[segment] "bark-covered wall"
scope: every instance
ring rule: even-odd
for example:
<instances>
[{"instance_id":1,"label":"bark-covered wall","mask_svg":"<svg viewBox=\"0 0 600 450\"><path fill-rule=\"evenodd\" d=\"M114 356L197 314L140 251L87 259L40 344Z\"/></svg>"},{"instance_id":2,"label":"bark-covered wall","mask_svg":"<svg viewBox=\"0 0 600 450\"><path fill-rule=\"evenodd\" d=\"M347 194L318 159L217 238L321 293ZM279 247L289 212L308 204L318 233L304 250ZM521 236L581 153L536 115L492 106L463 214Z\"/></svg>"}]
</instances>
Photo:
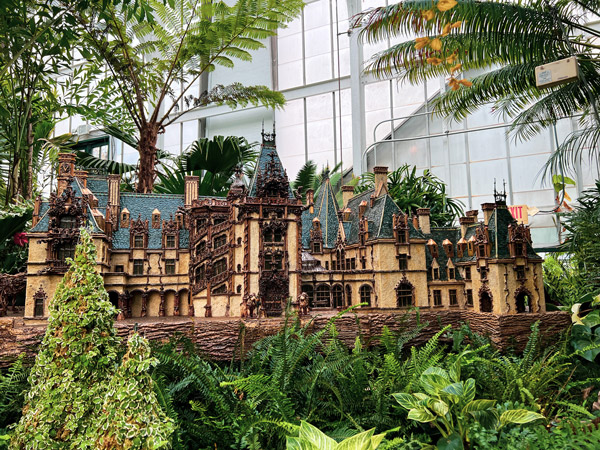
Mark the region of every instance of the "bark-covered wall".
<instances>
[{"instance_id":1,"label":"bark-covered wall","mask_svg":"<svg viewBox=\"0 0 600 450\"><path fill-rule=\"evenodd\" d=\"M264 337L275 333L283 326L284 318L242 320L237 318L199 319L180 317L176 318L156 318L138 319L138 330L150 340L165 341L178 332L191 338L205 354L214 359L230 359L234 354L238 357L250 349L253 344ZM522 349L527 341L531 325L536 321L540 321L543 335L547 338L565 329L570 323L569 313L555 312L539 314L501 315L455 310L432 311L419 312L419 321L428 324L413 341L414 346L423 343L443 327L450 324L457 328L462 321L469 323L473 331L490 337L493 343L501 349L513 347ZM417 318L416 313L383 312L379 311L345 315L337 319L336 324L340 339L352 347L358 334L362 335L365 344L374 343L386 325L393 330L407 329L415 326ZM36 323L13 318L0 318L0 365L5 364L22 352L34 355L46 328L45 323L40 321ZM135 319L115 322L119 335L125 338L135 326ZM312 320L311 329L322 329L332 316L303 317L302 323Z\"/></svg>"}]
</instances>

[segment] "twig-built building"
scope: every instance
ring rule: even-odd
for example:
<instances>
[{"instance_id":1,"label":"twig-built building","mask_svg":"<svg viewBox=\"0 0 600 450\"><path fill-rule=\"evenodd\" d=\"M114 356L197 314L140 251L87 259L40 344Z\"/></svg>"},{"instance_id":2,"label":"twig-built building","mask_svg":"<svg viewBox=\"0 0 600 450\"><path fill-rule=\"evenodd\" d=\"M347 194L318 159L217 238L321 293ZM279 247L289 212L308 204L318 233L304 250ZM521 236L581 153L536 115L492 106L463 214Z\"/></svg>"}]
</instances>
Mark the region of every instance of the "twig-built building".
<instances>
[{"instance_id":1,"label":"twig-built building","mask_svg":"<svg viewBox=\"0 0 600 450\"><path fill-rule=\"evenodd\" d=\"M37 200L30 238L25 318L47 317L49 301L67 267L66 259L73 256L81 225L90 227L97 250L97 266L112 301L121 309L120 318L155 316L237 317L244 299L256 294L267 316L279 315L290 297L294 303L305 292L312 310L341 308L362 303L364 308L385 309L419 308L438 309L471 309L476 312L502 314L545 312L541 259L533 250L528 227L518 224L507 209L504 193L496 193L495 203L482 204L483 222L477 222L478 211L470 211L460 219L460 227L436 228L430 226L429 210L421 209L412 217L400 210L387 192L387 168L375 167L375 188L355 195L352 187L342 187L343 205L340 209L329 180L325 180L318 192L307 191L306 205L293 190L276 151L274 135L265 133L254 177L247 186L239 173L226 198L198 196L198 177L187 176L184 195L121 193L119 175L91 176L76 169L74 155L60 154L57 190L48 201Z\"/></svg>"}]
</instances>

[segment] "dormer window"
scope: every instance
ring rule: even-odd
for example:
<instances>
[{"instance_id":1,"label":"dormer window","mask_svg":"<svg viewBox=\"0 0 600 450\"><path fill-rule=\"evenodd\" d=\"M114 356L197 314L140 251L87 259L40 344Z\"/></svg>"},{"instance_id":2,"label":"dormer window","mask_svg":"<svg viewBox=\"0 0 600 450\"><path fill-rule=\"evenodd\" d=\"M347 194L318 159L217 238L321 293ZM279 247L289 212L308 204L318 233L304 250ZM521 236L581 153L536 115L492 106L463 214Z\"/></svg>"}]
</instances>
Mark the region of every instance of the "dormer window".
<instances>
[{"instance_id":1,"label":"dormer window","mask_svg":"<svg viewBox=\"0 0 600 450\"><path fill-rule=\"evenodd\" d=\"M397 236L397 243L402 244L408 243L407 242L407 234L405 230L398 230L397 233L396 238Z\"/></svg>"},{"instance_id":2,"label":"dormer window","mask_svg":"<svg viewBox=\"0 0 600 450\"><path fill-rule=\"evenodd\" d=\"M165 248L169 249L173 249L176 248L176 236L171 234L165 236Z\"/></svg>"},{"instance_id":3,"label":"dormer window","mask_svg":"<svg viewBox=\"0 0 600 450\"><path fill-rule=\"evenodd\" d=\"M429 239L429 240L426 245L429 250L432 257L433 258L437 258L438 256L438 250L436 242L432 239Z\"/></svg>"},{"instance_id":4,"label":"dormer window","mask_svg":"<svg viewBox=\"0 0 600 450\"><path fill-rule=\"evenodd\" d=\"M523 256L525 252L524 251L524 247L525 247L522 242L514 242L513 244L514 252L514 256Z\"/></svg>"},{"instance_id":5,"label":"dormer window","mask_svg":"<svg viewBox=\"0 0 600 450\"><path fill-rule=\"evenodd\" d=\"M472 236L468 241L468 254L469 256L473 256L474 254L474 236Z\"/></svg>"},{"instance_id":6,"label":"dormer window","mask_svg":"<svg viewBox=\"0 0 600 450\"><path fill-rule=\"evenodd\" d=\"M477 255L479 258L483 258L487 257L487 245L485 244L479 244L477 247Z\"/></svg>"},{"instance_id":7,"label":"dormer window","mask_svg":"<svg viewBox=\"0 0 600 450\"><path fill-rule=\"evenodd\" d=\"M161 214L159 210L158 209L154 209L154 210L152 213L152 228L159 229L160 227Z\"/></svg>"},{"instance_id":8,"label":"dormer window","mask_svg":"<svg viewBox=\"0 0 600 450\"><path fill-rule=\"evenodd\" d=\"M140 234L135 234L133 240L133 248L143 248L145 247L144 242L144 235Z\"/></svg>"},{"instance_id":9,"label":"dormer window","mask_svg":"<svg viewBox=\"0 0 600 450\"><path fill-rule=\"evenodd\" d=\"M314 242L313 245L313 252L316 253L320 253L322 250L321 243L319 242Z\"/></svg>"},{"instance_id":10,"label":"dormer window","mask_svg":"<svg viewBox=\"0 0 600 450\"><path fill-rule=\"evenodd\" d=\"M62 262L66 262L67 258L74 258L75 254L75 244L72 242L67 242L60 245L57 250L57 259Z\"/></svg>"},{"instance_id":11,"label":"dormer window","mask_svg":"<svg viewBox=\"0 0 600 450\"><path fill-rule=\"evenodd\" d=\"M126 208L124 208L121 213L121 227L124 228L129 228L130 224L130 214L128 209Z\"/></svg>"},{"instance_id":12,"label":"dormer window","mask_svg":"<svg viewBox=\"0 0 600 450\"><path fill-rule=\"evenodd\" d=\"M455 278L455 268L449 267L448 270L448 279L450 280L454 280Z\"/></svg>"},{"instance_id":13,"label":"dormer window","mask_svg":"<svg viewBox=\"0 0 600 450\"><path fill-rule=\"evenodd\" d=\"M449 258L453 257L453 246L452 242L448 239L445 239L442 244L447 257Z\"/></svg>"},{"instance_id":14,"label":"dormer window","mask_svg":"<svg viewBox=\"0 0 600 450\"><path fill-rule=\"evenodd\" d=\"M77 227L77 222L75 217L67 215L63 216L61 216L59 222L59 228L66 229L72 229Z\"/></svg>"},{"instance_id":15,"label":"dormer window","mask_svg":"<svg viewBox=\"0 0 600 450\"><path fill-rule=\"evenodd\" d=\"M439 268L433 268L432 271L432 278L435 280L439 280L440 277L439 272Z\"/></svg>"},{"instance_id":16,"label":"dormer window","mask_svg":"<svg viewBox=\"0 0 600 450\"><path fill-rule=\"evenodd\" d=\"M458 241L457 246L457 256L460 258L466 256L467 252L467 241L463 238L462 238Z\"/></svg>"}]
</instances>

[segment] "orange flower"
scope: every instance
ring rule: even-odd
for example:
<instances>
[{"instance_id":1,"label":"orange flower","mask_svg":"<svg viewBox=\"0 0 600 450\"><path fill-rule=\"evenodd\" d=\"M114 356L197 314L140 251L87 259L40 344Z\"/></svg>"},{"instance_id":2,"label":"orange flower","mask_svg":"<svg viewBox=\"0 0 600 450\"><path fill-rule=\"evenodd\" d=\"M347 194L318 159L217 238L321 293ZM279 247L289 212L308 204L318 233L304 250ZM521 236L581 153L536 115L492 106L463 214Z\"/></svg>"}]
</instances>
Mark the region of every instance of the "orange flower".
<instances>
[{"instance_id":1,"label":"orange flower","mask_svg":"<svg viewBox=\"0 0 600 450\"><path fill-rule=\"evenodd\" d=\"M451 9L458 4L456 0L439 0L437 4L437 6L438 10L442 12L447 11Z\"/></svg>"},{"instance_id":2,"label":"orange flower","mask_svg":"<svg viewBox=\"0 0 600 450\"><path fill-rule=\"evenodd\" d=\"M420 38L416 38L415 41L415 49L418 50L419 50L425 47L430 41L431 40L427 37L424 37Z\"/></svg>"},{"instance_id":3,"label":"orange flower","mask_svg":"<svg viewBox=\"0 0 600 450\"><path fill-rule=\"evenodd\" d=\"M431 64L435 66L441 65L442 61L440 58L435 57L430 57L426 59L427 63Z\"/></svg>"},{"instance_id":4,"label":"orange flower","mask_svg":"<svg viewBox=\"0 0 600 450\"><path fill-rule=\"evenodd\" d=\"M442 48L442 43L440 39L438 38L434 38L429 44L430 48L435 51L440 51Z\"/></svg>"},{"instance_id":5,"label":"orange flower","mask_svg":"<svg viewBox=\"0 0 600 450\"><path fill-rule=\"evenodd\" d=\"M471 87L472 85L472 84L469 80L465 79L462 79L458 81L460 84L466 87Z\"/></svg>"},{"instance_id":6,"label":"orange flower","mask_svg":"<svg viewBox=\"0 0 600 450\"><path fill-rule=\"evenodd\" d=\"M442 33L442 37L443 37L447 36L450 32L451 28L451 24L447 23L443 28Z\"/></svg>"},{"instance_id":7,"label":"orange flower","mask_svg":"<svg viewBox=\"0 0 600 450\"><path fill-rule=\"evenodd\" d=\"M450 26L450 28L459 28L462 24L462 22L460 21L459 21L452 23Z\"/></svg>"},{"instance_id":8,"label":"orange flower","mask_svg":"<svg viewBox=\"0 0 600 450\"><path fill-rule=\"evenodd\" d=\"M448 84L452 89L454 91L458 90L460 87L459 81L454 78L455 77L450 77L449 81L448 79Z\"/></svg>"},{"instance_id":9,"label":"orange flower","mask_svg":"<svg viewBox=\"0 0 600 450\"><path fill-rule=\"evenodd\" d=\"M433 9L429 9L431 10L422 11L421 13L422 17L428 21L432 20L434 18L435 14Z\"/></svg>"},{"instance_id":10,"label":"orange flower","mask_svg":"<svg viewBox=\"0 0 600 450\"><path fill-rule=\"evenodd\" d=\"M457 64L450 69L451 73L453 74L453 73L458 71L462 68L462 64L459 63Z\"/></svg>"},{"instance_id":11,"label":"orange flower","mask_svg":"<svg viewBox=\"0 0 600 450\"><path fill-rule=\"evenodd\" d=\"M447 57L446 59L446 63L449 64L454 64L457 60L458 56L456 52L454 52L454 53Z\"/></svg>"}]
</instances>

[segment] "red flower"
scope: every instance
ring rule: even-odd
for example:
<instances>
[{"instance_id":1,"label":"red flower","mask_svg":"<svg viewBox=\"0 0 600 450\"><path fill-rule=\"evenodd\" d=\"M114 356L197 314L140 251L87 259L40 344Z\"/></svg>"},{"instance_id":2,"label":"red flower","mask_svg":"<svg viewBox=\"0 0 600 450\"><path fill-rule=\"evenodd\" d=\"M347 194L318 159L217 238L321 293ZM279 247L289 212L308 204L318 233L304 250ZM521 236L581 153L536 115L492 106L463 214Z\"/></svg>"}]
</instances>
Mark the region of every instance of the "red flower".
<instances>
[{"instance_id":1,"label":"red flower","mask_svg":"<svg viewBox=\"0 0 600 450\"><path fill-rule=\"evenodd\" d=\"M27 234L23 232L19 232L14 235L13 240L15 244L21 247L25 246L28 242Z\"/></svg>"}]
</instances>

